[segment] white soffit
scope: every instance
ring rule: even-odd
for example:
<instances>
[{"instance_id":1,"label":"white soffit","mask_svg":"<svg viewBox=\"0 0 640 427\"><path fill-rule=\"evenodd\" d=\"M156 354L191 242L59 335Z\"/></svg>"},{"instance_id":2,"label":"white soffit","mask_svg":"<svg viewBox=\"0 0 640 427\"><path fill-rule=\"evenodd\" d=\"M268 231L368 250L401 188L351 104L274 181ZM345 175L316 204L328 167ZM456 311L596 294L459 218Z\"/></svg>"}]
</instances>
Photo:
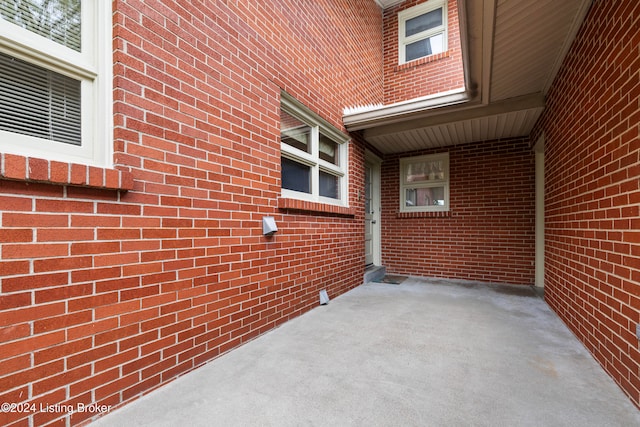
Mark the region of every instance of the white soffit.
<instances>
[{"instance_id":1,"label":"white soffit","mask_svg":"<svg viewBox=\"0 0 640 427\"><path fill-rule=\"evenodd\" d=\"M529 134L544 108L540 107L531 109L510 112L492 116L482 117L432 126L417 128L407 131L377 136L373 135L366 137L367 141L377 149L384 153L398 153L414 151L425 149L438 148L472 142L488 141L503 138L521 137Z\"/></svg>"},{"instance_id":2,"label":"white soffit","mask_svg":"<svg viewBox=\"0 0 640 427\"><path fill-rule=\"evenodd\" d=\"M591 0L498 0L496 10L490 94L491 101L500 100L531 93L546 93L558 70L591 4Z\"/></svg>"},{"instance_id":3,"label":"white soffit","mask_svg":"<svg viewBox=\"0 0 640 427\"><path fill-rule=\"evenodd\" d=\"M394 6L403 2L405 0L375 0L378 5L383 9L386 9L390 7Z\"/></svg>"},{"instance_id":4,"label":"white soffit","mask_svg":"<svg viewBox=\"0 0 640 427\"><path fill-rule=\"evenodd\" d=\"M458 0L466 11L468 45L473 70L483 70L472 74L472 80L481 83L478 89L482 102L469 98L468 102L445 104L444 108L434 105L419 113L403 110L401 115L385 117L384 112L391 112L390 106L377 107L359 116L355 114L345 115L345 125L350 130L362 129L365 139L383 153L397 153L495 139L528 136L544 108L544 97L559 69L593 0ZM402 1L393 0L376 0L383 8ZM478 69L478 56L483 65ZM482 44L482 54L477 53Z\"/></svg>"}]
</instances>

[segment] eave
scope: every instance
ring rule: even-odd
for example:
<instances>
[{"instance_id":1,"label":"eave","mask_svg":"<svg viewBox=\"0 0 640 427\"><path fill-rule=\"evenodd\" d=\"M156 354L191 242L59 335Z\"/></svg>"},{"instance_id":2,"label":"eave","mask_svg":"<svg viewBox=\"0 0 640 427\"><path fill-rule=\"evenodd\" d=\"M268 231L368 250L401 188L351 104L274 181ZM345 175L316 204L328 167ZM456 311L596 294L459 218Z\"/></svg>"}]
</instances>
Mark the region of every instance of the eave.
<instances>
[{"instance_id":1,"label":"eave","mask_svg":"<svg viewBox=\"0 0 640 427\"><path fill-rule=\"evenodd\" d=\"M458 0L459 17L465 84L464 88L388 105L374 107L345 114L343 118L345 126L349 131L361 131L365 139L381 153L405 152L494 139L517 137L527 137L544 110L546 93L559 70L562 62L593 0L567 0L559 4L551 0L511 0L507 2L495 0ZM382 6L388 2L380 0Z\"/></svg>"}]
</instances>

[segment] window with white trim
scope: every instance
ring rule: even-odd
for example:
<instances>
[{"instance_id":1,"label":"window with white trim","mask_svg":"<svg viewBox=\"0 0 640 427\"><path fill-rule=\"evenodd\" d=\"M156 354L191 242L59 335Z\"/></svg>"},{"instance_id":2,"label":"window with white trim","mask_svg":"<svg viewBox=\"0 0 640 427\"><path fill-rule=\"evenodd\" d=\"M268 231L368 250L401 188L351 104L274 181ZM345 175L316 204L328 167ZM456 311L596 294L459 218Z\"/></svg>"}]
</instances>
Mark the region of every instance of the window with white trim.
<instances>
[{"instance_id":1,"label":"window with white trim","mask_svg":"<svg viewBox=\"0 0 640 427\"><path fill-rule=\"evenodd\" d=\"M0 152L9 153L60 161L107 167L112 164L112 106L111 1L93 0L15 0L0 2Z\"/></svg>"},{"instance_id":2,"label":"window with white trim","mask_svg":"<svg viewBox=\"0 0 640 427\"><path fill-rule=\"evenodd\" d=\"M446 152L441 154L404 158L400 159L400 212L406 212L449 211L449 156Z\"/></svg>"},{"instance_id":3,"label":"window with white trim","mask_svg":"<svg viewBox=\"0 0 640 427\"><path fill-rule=\"evenodd\" d=\"M398 14L399 54L399 63L401 64L431 55L441 53L447 51L447 5L446 0L430 0L426 2L400 12Z\"/></svg>"},{"instance_id":4,"label":"window with white trim","mask_svg":"<svg viewBox=\"0 0 640 427\"><path fill-rule=\"evenodd\" d=\"M287 94L283 93L281 99L281 189L283 197L344 206L348 206L348 178L347 174L348 156L348 138L321 118L312 112Z\"/></svg>"}]
</instances>

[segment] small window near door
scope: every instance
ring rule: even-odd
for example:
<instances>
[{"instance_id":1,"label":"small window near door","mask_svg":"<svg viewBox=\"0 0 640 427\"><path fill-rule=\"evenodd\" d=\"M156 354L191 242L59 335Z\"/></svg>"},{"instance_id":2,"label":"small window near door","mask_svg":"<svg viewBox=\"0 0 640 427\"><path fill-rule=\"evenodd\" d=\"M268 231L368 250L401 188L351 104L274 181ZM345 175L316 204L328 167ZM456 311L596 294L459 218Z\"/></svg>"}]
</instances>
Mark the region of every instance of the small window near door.
<instances>
[{"instance_id":1,"label":"small window near door","mask_svg":"<svg viewBox=\"0 0 640 427\"><path fill-rule=\"evenodd\" d=\"M414 157L400 159L400 212L408 212L449 211L449 156L447 152L442 154Z\"/></svg>"},{"instance_id":2,"label":"small window near door","mask_svg":"<svg viewBox=\"0 0 640 427\"><path fill-rule=\"evenodd\" d=\"M447 9L446 0L431 0L398 13L399 59L400 64L443 52L447 50Z\"/></svg>"}]
</instances>

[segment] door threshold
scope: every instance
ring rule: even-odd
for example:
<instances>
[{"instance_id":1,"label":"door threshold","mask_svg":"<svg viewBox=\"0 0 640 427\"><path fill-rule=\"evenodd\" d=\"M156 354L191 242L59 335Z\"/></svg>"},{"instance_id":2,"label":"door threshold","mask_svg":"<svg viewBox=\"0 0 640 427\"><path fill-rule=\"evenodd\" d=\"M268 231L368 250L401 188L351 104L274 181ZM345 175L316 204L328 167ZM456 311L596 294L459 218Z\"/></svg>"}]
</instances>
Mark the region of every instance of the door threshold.
<instances>
[{"instance_id":1,"label":"door threshold","mask_svg":"<svg viewBox=\"0 0 640 427\"><path fill-rule=\"evenodd\" d=\"M386 267L382 266L378 266L371 264L373 265L366 266L365 269L363 284L369 283L370 282L379 280L386 275Z\"/></svg>"}]
</instances>

